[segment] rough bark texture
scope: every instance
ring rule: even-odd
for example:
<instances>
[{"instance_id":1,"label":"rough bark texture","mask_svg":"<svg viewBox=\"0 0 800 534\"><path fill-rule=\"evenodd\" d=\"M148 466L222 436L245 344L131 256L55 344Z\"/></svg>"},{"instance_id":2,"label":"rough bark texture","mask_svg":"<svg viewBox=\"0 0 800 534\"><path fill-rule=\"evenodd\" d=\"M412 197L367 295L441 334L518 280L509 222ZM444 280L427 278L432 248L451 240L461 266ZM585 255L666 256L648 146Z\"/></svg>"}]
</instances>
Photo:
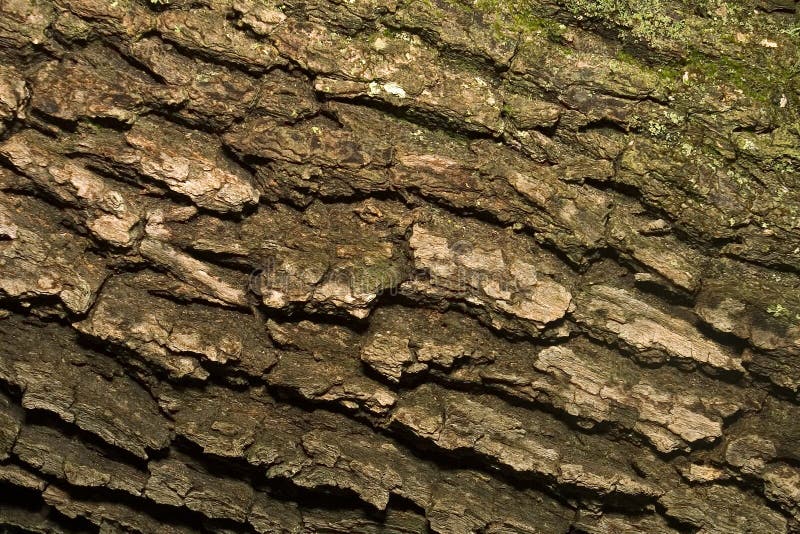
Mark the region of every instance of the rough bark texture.
<instances>
[{"instance_id":1,"label":"rough bark texture","mask_svg":"<svg viewBox=\"0 0 800 534\"><path fill-rule=\"evenodd\" d=\"M794 1L536 0L141 0L0 0L0 530L43 532L473 533L800 533L800 59Z\"/></svg>"}]
</instances>

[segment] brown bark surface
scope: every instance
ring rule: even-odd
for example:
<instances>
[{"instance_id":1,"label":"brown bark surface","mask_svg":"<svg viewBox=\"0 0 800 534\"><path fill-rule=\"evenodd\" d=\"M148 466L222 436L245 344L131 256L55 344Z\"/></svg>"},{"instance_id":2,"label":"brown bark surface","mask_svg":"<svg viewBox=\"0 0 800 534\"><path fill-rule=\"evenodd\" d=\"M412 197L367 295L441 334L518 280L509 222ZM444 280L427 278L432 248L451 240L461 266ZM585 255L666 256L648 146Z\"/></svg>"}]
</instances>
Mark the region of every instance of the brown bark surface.
<instances>
[{"instance_id":1,"label":"brown bark surface","mask_svg":"<svg viewBox=\"0 0 800 534\"><path fill-rule=\"evenodd\" d=\"M800 533L800 59L794 1L690 2L451 0L0 0L0 532L480 533Z\"/></svg>"}]
</instances>

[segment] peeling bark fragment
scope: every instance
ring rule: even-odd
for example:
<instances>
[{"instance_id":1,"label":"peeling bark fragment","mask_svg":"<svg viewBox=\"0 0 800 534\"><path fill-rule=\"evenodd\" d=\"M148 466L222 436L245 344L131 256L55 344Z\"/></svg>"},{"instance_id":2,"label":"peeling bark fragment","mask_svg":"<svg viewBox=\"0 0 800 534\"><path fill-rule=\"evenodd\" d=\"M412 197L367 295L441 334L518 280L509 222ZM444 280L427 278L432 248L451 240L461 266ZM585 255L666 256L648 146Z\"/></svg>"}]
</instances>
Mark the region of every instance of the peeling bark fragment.
<instances>
[{"instance_id":1,"label":"peeling bark fragment","mask_svg":"<svg viewBox=\"0 0 800 534\"><path fill-rule=\"evenodd\" d=\"M266 413L262 402L214 388L205 389L203 396L197 392L185 394L167 388L158 395L162 405L175 415L175 431L201 447L204 453L230 458L245 457L245 451L248 451L255 440ZM285 433L275 433L277 443L289 439Z\"/></svg>"},{"instance_id":2,"label":"peeling bark fragment","mask_svg":"<svg viewBox=\"0 0 800 534\"><path fill-rule=\"evenodd\" d=\"M112 49L96 46L85 50L84 54L65 58L59 62L52 62L39 70L33 82L31 105L32 109L48 117L64 121L75 122L82 119L111 119L128 124L134 123L138 116L152 109L166 105L174 105L184 100L186 95L178 91L160 86L139 71L132 68Z\"/></svg>"},{"instance_id":3,"label":"peeling bark fragment","mask_svg":"<svg viewBox=\"0 0 800 534\"><path fill-rule=\"evenodd\" d=\"M723 469L707 465L693 463L688 466L679 468L682 476L684 479L692 483L704 483L721 481L729 479L729 477Z\"/></svg>"},{"instance_id":4,"label":"peeling bark fragment","mask_svg":"<svg viewBox=\"0 0 800 534\"><path fill-rule=\"evenodd\" d=\"M41 492L46 488L47 484L43 479L16 465L12 464L0 465L0 481L17 487L34 490Z\"/></svg>"},{"instance_id":5,"label":"peeling bark fragment","mask_svg":"<svg viewBox=\"0 0 800 534\"><path fill-rule=\"evenodd\" d=\"M658 500L664 507L666 516L705 533L753 532L757 534L780 533L787 532L787 520L764 504L749 498L746 493L734 487L718 485L709 487L679 488L668 492Z\"/></svg>"},{"instance_id":6,"label":"peeling bark fragment","mask_svg":"<svg viewBox=\"0 0 800 534\"><path fill-rule=\"evenodd\" d=\"M188 199L199 207L220 213L237 213L258 202L260 194L251 183L251 178L247 172L224 155L216 138L200 131L191 130L157 118L145 118L138 121L133 128L122 134L82 129L79 135L67 138L61 151L83 155L92 162L92 166L129 181L138 182L143 189L153 193L157 193L156 184Z\"/></svg>"},{"instance_id":7,"label":"peeling bark fragment","mask_svg":"<svg viewBox=\"0 0 800 534\"><path fill-rule=\"evenodd\" d=\"M248 484L230 479L210 476L192 469L183 463L167 460L149 463L150 477L145 488L145 495L156 502L180 507L184 506L192 510L200 512L211 518L223 518L241 522L246 521L255 494Z\"/></svg>"},{"instance_id":8,"label":"peeling bark fragment","mask_svg":"<svg viewBox=\"0 0 800 534\"><path fill-rule=\"evenodd\" d=\"M255 376L259 376L276 363L276 358L261 328L253 322L253 318L231 311L220 315L221 310L195 304L188 307L169 300L153 297L141 289L141 276L127 277L118 276L108 282L101 297L87 319L74 325L82 333L129 349L148 362L177 378L190 377L204 380L210 375L203 366L204 362L241 369ZM246 328L247 323L251 323L251 328Z\"/></svg>"},{"instance_id":9,"label":"peeling bark fragment","mask_svg":"<svg viewBox=\"0 0 800 534\"><path fill-rule=\"evenodd\" d=\"M0 135L4 134L9 124L16 119L24 117L24 109L27 104L30 95L26 84L20 73L13 66L0 66Z\"/></svg>"},{"instance_id":10,"label":"peeling bark fragment","mask_svg":"<svg viewBox=\"0 0 800 534\"><path fill-rule=\"evenodd\" d=\"M414 224L409 242L415 269L426 274L426 279L406 282L400 288L408 294L420 293L427 298L461 300L489 311L492 325L501 327L505 322L500 314L507 314L531 326L528 330L534 333L564 316L571 304L572 296L566 288L548 276L542 276L537 255L523 252L527 240L506 235L496 231L480 234L474 232L479 228L473 227L461 232L449 230L447 218L433 218L430 223L422 222ZM479 243L469 237L481 234L483 240Z\"/></svg>"},{"instance_id":11,"label":"peeling bark fragment","mask_svg":"<svg viewBox=\"0 0 800 534\"><path fill-rule=\"evenodd\" d=\"M555 243L564 248L576 263L581 263L581 252L601 247L604 242L603 230L605 226L611 203L611 199L608 194L586 186L562 184L557 180L570 181L587 178L604 178L612 172L610 162L604 160L587 162L586 170L570 161L566 165L539 169L530 169L524 174L507 168L503 170L503 175L516 192L518 192L533 209L534 214L528 216L528 227L537 232L544 231L547 240ZM545 217L535 214L538 210L545 212Z\"/></svg>"},{"instance_id":12,"label":"peeling bark fragment","mask_svg":"<svg viewBox=\"0 0 800 534\"><path fill-rule=\"evenodd\" d=\"M151 532L161 532L167 534L187 534L194 531L193 528L174 523L168 518L153 516L124 503L97 495L82 496L78 497L51 483L43 493L44 501L66 516L72 518L85 518L91 523L100 527L101 531L112 531L132 532L144 534Z\"/></svg>"},{"instance_id":13,"label":"peeling bark fragment","mask_svg":"<svg viewBox=\"0 0 800 534\"><path fill-rule=\"evenodd\" d=\"M301 306L310 310L345 309L351 316L362 319L368 316L371 303L379 296L377 291L359 290L347 271L332 272L323 264L316 265L287 258L274 266L273 270L266 276L262 275L257 288L262 297L263 304L270 308L284 309Z\"/></svg>"},{"instance_id":14,"label":"peeling bark fragment","mask_svg":"<svg viewBox=\"0 0 800 534\"><path fill-rule=\"evenodd\" d=\"M280 53L273 44L267 41L253 39L244 32L236 28L223 9L210 10L194 10L190 11L170 10L163 13L157 19L156 26L162 38L192 52L215 61L232 64L250 71L263 72L273 67L286 64L286 60L280 57Z\"/></svg>"},{"instance_id":15,"label":"peeling bark fragment","mask_svg":"<svg viewBox=\"0 0 800 534\"><path fill-rule=\"evenodd\" d=\"M388 232L360 221L354 212L342 220L333 219L320 228L314 228L312 224L297 230L307 238L296 247L288 247L271 240L269 256L257 282L257 290L265 307L286 309L299 308L307 311L329 313L341 310L354 317L362 319L367 317L379 294L398 285L405 278L406 262L402 250L394 244L385 242ZM358 227L359 235L339 232L346 225Z\"/></svg>"},{"instance_id":16,"label":"peeling bark fragment","mask_svg":"<svg viewBox=\"0 0 800 534\"><path fill-rule=\"evenodd\" d=\"M449 383L475 387L479 386L511 396L520 401L546 405L578 419L581 426L589 427L609 423L644 436L661 452L688 451L693 444L710 443L722 437L722 420L757 407L759 398L749 398L733 387L727 387L724 394L709 394L709 388L722 386L698 373L687 373L667 368L646 370L600 346L580 341L542 349L525 342L512 343L498 339L475 322L460 314L429 312L405 308L382 308L373 316L371 332L362 348L361 359L392 382L427 371Z\"/></svg>"},{"instance_id":17,"label":"peeling bark fragment","mask_svg":"<svg viewBox=\"0 0 800 534\"><path fill-rule=\"evenodd\" d=\"M666 314L638 299L632 294L622 289L596 285L576 297L576 309L573 315L577 321L601 339L616 343L628 351L632 351L636 358L654 362L665 362L673 360L680 364L696 365L724 371L743 372L742 358L730 350L705 337L690 323Z\"/></svg>"},{"instance_id":18,"label":"peeling bark fragment","mask_svg":"<svg viewBox=\"0 0 800 534\"><path fill-rule=\"evenodd\" d=\"M95 353L76 346L72 334L58 326L41 327L31 326L16 317L0 321L0 329L11 329L15 333L14 342L0 345L0 377L4 382L13 384L23 391L21 403L26 410L46 410L111 444L142 458L147 458L147 449L156 450L164 448L171 440L169 428L148 392L127 376L119 365Z\"/></svg>"},{"instance_id":19,"label":"peeling bark fragment","mask_svg":"<svg viewBox=\"0 0 800 534\"><path fill-rule=\"evenodd\" d=\"M725 453L725 460L730 464L738 468L743 472L751 475L756 474L763 470L765 464L776 457L777 452L773 443L769 440L761 437L755 434L748 434L731 440L726 444Z\"/></svg>"},{"instance_id":20,"label":"peeling bark fragment","mask_svg":"<svg viewBox=\"0 0 800 534\"><path fill-rule=\"evenodd\" d=\"M800 520L800 470L796 467L783 464L779 464L768 467L762 476L765 483L764 490L765 497L770 501L777 504L796 521Z\"/></svg>"},{"instance_id":21,"label":"peeling bark fragment","mask_svg":"<svg viewBox=\"0 0 800 534\"><path fill-rule=\"evenodd\" d=\"M456 367L478 367L491 362L503 351L514 350L509 346L501 343L476 321L454 312L442 313L431 310L393 306L379 308L371 318L370 329L362 343L360 357L363 362L392 382L398 382L404 377L413 376L435 370L447 372Z\"/></svg>"},{"instance_id":22,"label":"peeling bark fragment","mask_svg":"<svg viewBox=\"0 0 800 534\"><path fill-rule=\"evenodd\" d=\"M252 0L235 0L231 5L237 21L238 25L245 29L251 31L258 36L267 37L277 27L287 19L287 16L277 2L270 1L266 2L259 2Z\"/></svg>"},{"instance_id":23,"label":"peeling bark fragment","mask_svg":"<svg viewBox=\"0 0 800 534\"><path fill-rule=\"evenodd\" d=\"M661 494L661 490L631 473L625 472L614 472L601 465L592 465L594 456L600 455L598 451L580 450L586 445L575 442L569 448L553 440L556 433L563 439L568 439L569 432L558 428L559 424L533 412L524 421L500 411L489 404L482 404L461 394L426 385L401 398L390 422L395 426L409 431L417 438L446 451L483 457L493 464L510 470L519 476L536 478L548 484L556 483L579 489L600 498L616 494L639 499L649 500Z\"/></svg>"},{"instance_id":24,"label":"peeling bark fragment","mask_svg":"<svg viewBox=\"0 0 800 534\"><path fill-rule=\"evenodd\" d=\"M393 251L391 246L381 246L367 261L376 266L375 280L368 280L370 265L353 265L354 262L332 258L324 253L319 256L312 256L314 251L305 254L287 250L277 252L274 262L268 264L269 270L260 274L257 289L265 306L280 309L300 307L310 311L321 311L342 309L354 317L362 319L368 315L373 302L385 285L396 283L391 277L391 272L387 268L386 279L380 279L384 273L377 270L391 263ZM351 252L346 250L344 244L341 249L346 254L360 252L357 244Z\"/></svg>"},{"instance_id":25,"label":"peeling bark fragment","mask_svg":"<svg viewBox=\"0 0 800 534\"><path fill-rule=\"evenodd\" d=\"M52 509L47 506L40 503L26 505L5 504L0 512L0 520L5 527L18 528L25 532L29 532L41 534L58 534L77 533L84 534L90 531L84 529L67 527L62 522L57 520L52 517Z\"/></svg>"},{"instance_id":26,"label":"peeling bark fragment","mask_svg":"<svg viewBox=\"0 0 800 534\"><path fill-rule=\"evenodd\" d=\"M0 393L0 460L6 460L16 440L23 422L23 418L22 413L5 394Z\"/></svg>"},{"instance_id":27,"label":"peeling bark fragment","mask_svg":"<svg viewBox=\"0 0 800 534\"><path fill-rule=\"evenodd\" d=\"M91 449L75 438L70 439L62 434L56 429L38 425L28 425L23 430L14 448L14 456L43 475L49 475L68 482L73 486L88 487L102 487L114 490L121 490L136 496L140 496L147 480L147 475L131 465L109 458L97 451Z\"/></svg>"},{"instance_id":28,"label":"peeling bark fragment","mask_svg":"<svg viewBox=\"0 0 800 534\"><path fill-rule=\"evenodd\" d=\"M319 487L345 488L355 492L366 502L381 510L387 507L391 493L402 493L403 477L382 458L376 462L370 459L369 452L373 445L362 436L350 435L346 447L341 448L337 445L332 445L339 437L336 432L312 431L302 436L300 445L305 453L314 463L308 466L300 464L299 469L292 466L279 466L270 470L274 474L287 474L296 470L290 477L298 486L310 488Z\"/></svg>"},{"instance_id":29,"label":"peeling bark fragment","mask_svg":"<svg viewBox=\"0 0 800 534\"><path fill-rule=\"evenodd\" d=\"M349 410L360 409L368 413L380 416L387 415L396 400L396 395L389 389L364 376L361 371L355 348L359 339L344 328L318 325L305 320L297 324L280 324L268 320L267 327L271 337L281 349L280 358L266 379L270 385L291 390L303 398L314 402L335 403Z\"/></svg>"},{"instance_id":30,"label":"peeling bark fragment","mask_svg":"<svg viewBox=\"0 0 800 534\"><path fill-rule=\"evenodd\" d=\"M416 364L416 359L407 339L396 338L377 332L370 339L361 351L361 359L373 369L393 382L397 383L404 374L412 374L416 371L427 371L427 365L423 363Z\"/></svg>"},{"instance_id":31,"label":"peeling bark fragment","mask_svg":"<svg viewBox=\"0 0 800 534\"><path fill-rule=\"evenodd\" d=\"M432 463L416 458L400 446L339 415L317 411L311 419L305 412L256 398L209 387L202 396L195 394L188 396L171 393L165 396L176 411L176 430L208 452L228 457L245 457L250 464L264 467L269 478L288 479L298 486L316 491L353 492L364 502L380 509L385 508L392 494L410 500L426 510L426 514L436 525L434 532L468 532L467 528L456 528L459 523L485 525L507 523L534 529L540 520L544 524L559 524L567 520L568 513L548 498L533 491L517 491L489 477L460 469L444 475L436 471ZM525 505L515 507L483 502L467 511L452 507L452 503L460 502L465 492L477 498L488 491L493 493L504 487L513 492L511 500Z\"/></svg>"},{"instance_id":32,"label":"peeling bark fragment","mask_svg":"<svg viewBox=\"0 0 800 534\"><path fill-rule=\"evenodd\" d=\"M380 294L395 287L406 277L407 263L401 242L405 229L395 219L395 214L403 208L394 203L366 201L350 205L328 205L316 203L299 212L285 206L263 207L241 223L203 216L184 222L164 224L169 241L184 249L211 254L223 261L251 270L249 289L267 308L366 318ZM375 213L365 221L362 213L365 209Z\"/></svg>"},{"instance_id":33,"label":"peeling bark fragment","mask_svg":"<svg viewBox=\"0 0 800 534\"><path fill-rule=\"evenodd\" d=\"M48 48L52 46L46 32L54 17L53 5L47 0L8 0L0 8L0 42L3 46L0 57L12 64L20 59L28 60L40 54L42 48Z\"/></svg>"},{"instance_id":34,"label":"peeling bark fragment","mask_svg":"<svg viewBox=\"0 0 800 534\"><path fill-rule=\"evenodd\" d=\"M213 391L219 395L215 400L211 397L192 399L191 403L178 408L176 431L202 446L205 451L230 457L244 456L250 463L263 467L269 478L289 479L302 488L353 492L365 502L379 509L386 508L391 492L396 488L403 495L410 490L400 488L407 483L412 489L422 483L409 478L404 481L390 466L402 460L387 441L383 448L375 446L371 438L354 429L354 425L339 417L318 412L322 419L315 424L306 422L301 412L243 396Z\"/></svg>"},{"instance_id":35,"label":"peeling bark fragment","mask_svg":"<svg viewBox=\"0 0 800 534\"><path fill-rule=\"evenodd\" d=\"M668 525L666 521L660 516L656 515L645 515L641 517L630 517L614 514L605 514L598 518L590 517L580 518L573 526L578 533L593 534L641 534L651 532L666 533L678 533L680 531Z\"/></svg>"},{"instance_id":36,"label":"peeling bark fragment","mask_svg":"<svg viewBox=\"0 0 800 534\"><path fill-rule=\"evenodd\" d=\"M697 291L708 260L696 251L688 247L673 235L667 222L662 219L650 219L629 211L631 207L625 206L614 210L607 229L609 240L617 249L625 252L635 261L664 278L671 284L691 294Z\"/></svg>"},{"instance_id":37,"label":"peeling bark fragment","mask_svg":"<svg viewBox=\"0 0 800 534\"><path fill-rule=\"evenodd\" d=\"M261 85L244 73L222 67L179 53L173 45L153 36L136 41L125 51L176 90L185 92L186 99L176 111L177 116L199 128L206 129L210 126L220 130L228 127L235 121L245 116L258 100L262 90Z\"/></svg>"},{"instance_id":38,"label":"peeling bark fragment","mask_svg":"<svg viewBox=\"0 0 800 534\"><path fill-rule=\"evenodd\" d=\"M189 286L184 291L197 295L197 299L228 307L245 308L248 304L243 282L238 287L230 284L227 279L229 274L216 267L204 263L156 238L146 237L140 243L138 252L157 267L165 270ZM151 235L161 235L161 223L164 217L163 213L153 213L148 221L146 232ZM240 274L237 278L244 279Z\"/></svg>"},{"instance_id":39,"label":"peeling bark fragment","mask_svg":"<svg viewBox=\"0 0 800 534\"><path fill-rule=\"evenodd\" d=\"M259 195L250 183L247 173L222 157L213 138L196 131L190 131L166 124L162 121L141 120L125 136L125 140L132 149L128 154L108 154L116 162L133 167L140 173L147 177L165 185L171 190L188 197L200 207L223 213L241 211L246 205L257 203Z\"/></svg>"},{"instance_id":40,"label":"peeling bark fragment","mask_svg":"<svg viewBox=\"0 0 800 534\"><path fill-rule=\"evenodd\" d=\"M100 177L68 159L58 156L52 142L47 138L30 130L25 130L0 145L0 153L20 172L32 180L35 185L57 201L82 212L86 226L93 236L114 246L131 247L141 232L141 211L137 205Z\"/></svg>"},{"instance_id":41,"label":"peeling bark fragment","mask_svg":"<svg viewBox=\"0 0 800 534\"><path fill-rule=\"evenodd\" d=\"M699 395L693 398L680 393L672 395L661 393L658 387L645 383L634 384L629 389L604 380L587 369L588 361L577 358L574 352L566 348L554 347L540 352L534 365L539 370L555 377L563 376L577 389L561 393L565 402L570 402L568 393L572 393L572 402L579 413L582 407L595 412L594 418L599 422L614 417L615 404L638 412L638 419L633 428L647 436L660 452L672 452L686 447L685 443L692 444L699 441L712 442L722 436L722 426L719 415L708 416L694 409L694 405L702 405L705 399ZM717 399L717 403L723 404L724 399ZM567 412L572 411L567 404ZM723 415L731 413L726 410ZM714 401L710 403L712 410Z\"/></svg>"},{"instance_id":42,"label":"peeling bark fragment","mask_svg":"<svg viewBox=\"0 0 800 534\"><path fill-rule=\"evenodd\" d=\"M101 261L92 261L95 257L88 252L89 244L86 240L72 235L46 219L55 210L31 199L3 195L0 201L0 264L3 268L3 275L0 279L0 296L21 301L25 303L43 298L57 298L69 312L78 314L85 313L91 305L106 275Z\"/></svg>"},{"instance_id":43,"label":"peeling bark fragment","mask_svg":"<svg viewBox=\"0 0 800 534\"><path fill-rule=\"evenodd\" d=\"M756 374L768 377L770 381L779 386L796 392L800 387L800 368L797 357L800 350L800 323L794 315L796 310L800 310L800 277L792 273L773 273L761 267L750 266L724 259L719 266L721 273L706 280L694 306L695 313L702 321L718 331L746 340L753 350L748 353L747 369ZM734 269L739 275L735 278L723 274Z\"/></svg>"}]
</instances>

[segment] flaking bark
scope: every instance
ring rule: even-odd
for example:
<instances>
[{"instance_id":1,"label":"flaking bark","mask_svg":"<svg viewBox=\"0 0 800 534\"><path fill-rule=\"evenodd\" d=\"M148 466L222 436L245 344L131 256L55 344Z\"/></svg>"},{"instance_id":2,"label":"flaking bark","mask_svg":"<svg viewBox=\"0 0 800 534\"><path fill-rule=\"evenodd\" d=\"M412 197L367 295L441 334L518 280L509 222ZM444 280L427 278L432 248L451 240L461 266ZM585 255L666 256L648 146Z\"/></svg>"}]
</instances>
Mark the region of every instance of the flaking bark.
<instances>
[{"instance_id":1,"label":"flaking bark","mask_svg":"<svg viewBox=\"0 0 800 534\"><path fill-rule=\"evenodd\" d=\"M486 533L800 533L800 147L796 3L792 0L672 2L452 0L200 0L7 0L0 10L0 530L31 532Z\"/></svg>"}]
</instances>

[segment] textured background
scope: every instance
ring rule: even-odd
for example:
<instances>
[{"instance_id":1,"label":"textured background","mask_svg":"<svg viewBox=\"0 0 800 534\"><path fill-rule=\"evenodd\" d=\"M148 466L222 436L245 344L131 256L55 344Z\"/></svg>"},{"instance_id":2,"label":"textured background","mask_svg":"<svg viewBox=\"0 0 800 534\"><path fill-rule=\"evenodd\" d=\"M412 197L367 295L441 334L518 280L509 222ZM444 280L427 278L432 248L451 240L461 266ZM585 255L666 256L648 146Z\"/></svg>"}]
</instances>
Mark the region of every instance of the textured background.
<instances>
[{"instance_id":1,"label":"textured background","mask_svg":"<svg viewBox=\"0 0 800 534\"><path fill-rule=\"evenodd\" d=\"M64 532L615 533L800 533L800 146L798 25L794 1L603 1L309 0L0 0L0 526L2 531Z\"/></svg>"}]
</instances>

